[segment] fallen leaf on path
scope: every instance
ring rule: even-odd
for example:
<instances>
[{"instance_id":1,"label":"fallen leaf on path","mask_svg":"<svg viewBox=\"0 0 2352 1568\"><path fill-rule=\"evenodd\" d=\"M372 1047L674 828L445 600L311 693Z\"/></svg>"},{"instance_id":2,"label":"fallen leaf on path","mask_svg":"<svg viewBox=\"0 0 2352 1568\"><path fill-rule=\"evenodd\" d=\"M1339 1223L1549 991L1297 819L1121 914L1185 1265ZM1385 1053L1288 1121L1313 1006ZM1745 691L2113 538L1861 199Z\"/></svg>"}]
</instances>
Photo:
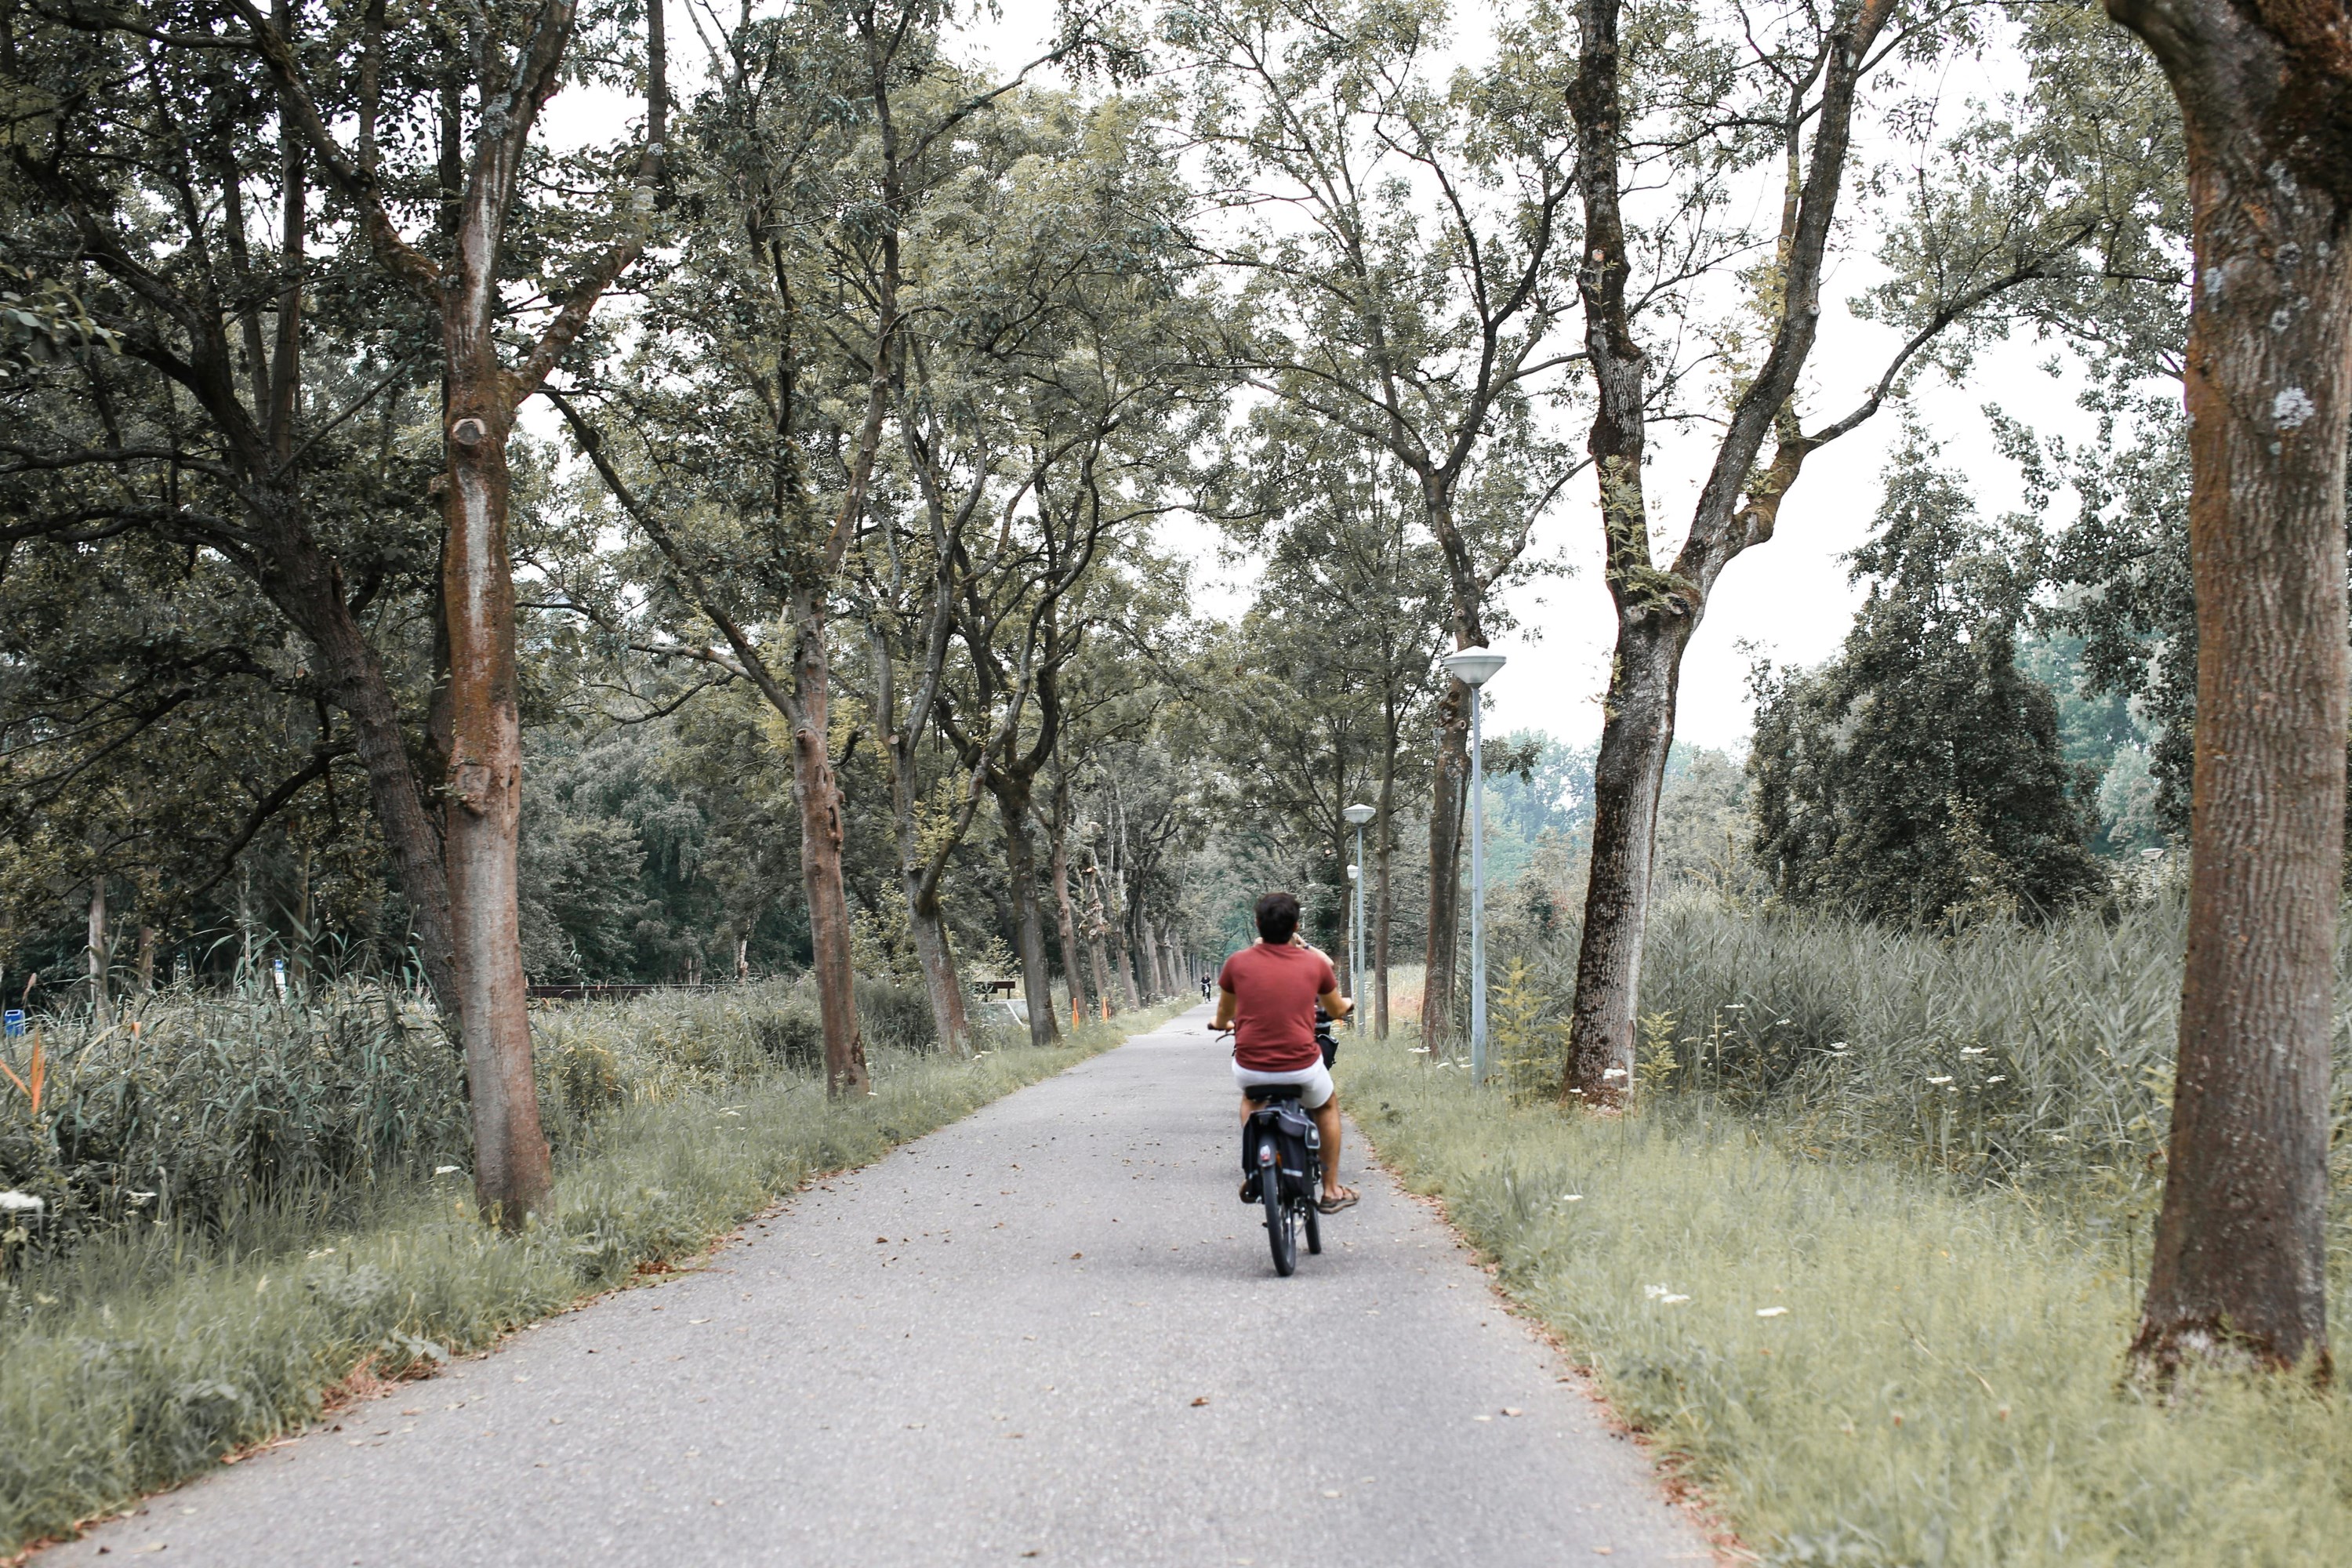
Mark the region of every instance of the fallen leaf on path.
<instances>
[{"instance_id":1,"label":"fallen leaf on path","mask_svg":"<svg viewBox=\"0 0 2352 1568\"><path fill-rule=\"evenodd\" d=\"M1071 1260L1076 1260L1081 1258L1083 1255L1080 1251L1074 1251L1071 1257Z\"/></svg>"},{"instance_id":2,"label":"fallen leaf on path","mask_svg":"<svg viewBox=\"0 0 2352 1568\"><path fill-rule=\"evenodd\" d=\"M1501 1414L1507 1417L1516 1417L1524 1414L1520 1407L1502 1407Z\"/></svg>"},{"instance_id":3,"label":"fallen leaf on path","mask_svg":"<svg viewBox=\"0 0 2352 1568\"><path fill-rule=\"evenodd\" d=\"M1494 1418L1490 1415L1482 1414L1474 1416L1473 1419L1478 1422L1489 1422Z\"/></svg>"}]
</instances>

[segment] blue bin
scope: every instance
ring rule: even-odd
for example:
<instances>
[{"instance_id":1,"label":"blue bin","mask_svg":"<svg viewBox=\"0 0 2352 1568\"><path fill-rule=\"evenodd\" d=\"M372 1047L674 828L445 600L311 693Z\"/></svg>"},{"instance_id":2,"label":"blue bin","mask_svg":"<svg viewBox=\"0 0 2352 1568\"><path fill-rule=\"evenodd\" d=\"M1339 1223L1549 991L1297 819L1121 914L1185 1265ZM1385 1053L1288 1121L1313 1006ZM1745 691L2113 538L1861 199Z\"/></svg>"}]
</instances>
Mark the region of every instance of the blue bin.
<instances>
[{"instance_id":1,"label":"blue bin","mask_svg":"<svg viewBox=\"0 0 2352 1568\"><path fill-rule=\"evenodd\" d=\"M7 1009L5 1013L5 1036L16 1037L24 1035L26 1031L26 1015L22 1009Z\"/></svg>"}]
</instances>

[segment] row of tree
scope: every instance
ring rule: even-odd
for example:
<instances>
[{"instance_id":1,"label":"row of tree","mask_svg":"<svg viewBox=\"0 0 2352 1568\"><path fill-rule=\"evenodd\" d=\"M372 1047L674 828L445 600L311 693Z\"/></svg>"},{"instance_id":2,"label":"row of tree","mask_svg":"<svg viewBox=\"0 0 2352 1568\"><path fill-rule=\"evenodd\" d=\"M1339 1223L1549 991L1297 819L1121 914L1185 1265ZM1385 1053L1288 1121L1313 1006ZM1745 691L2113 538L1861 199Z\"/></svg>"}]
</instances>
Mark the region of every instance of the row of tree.
<instances>
[{"instance_id":1,"label":"row of tree","mask_svg":"<svg viewBox=\"0 0 2352 1568\"><path fill-rule=\"evenodd\" d=\"M2082 344L2138 464L2103 474L2020 431L2013 443L2084 499L2066 564L2109 682L2184 700L2179 574L2125 524L2165 492L2169 436L2143 408L2151 374L2186 381L2195 643L2195 908L2173 1173L2143 1349L2156 1360L2222 1330L2291 1359L2320 1337L2326 1017L2344 790L2344 286L2335 23L2186 0L2124 8L2161 64L2082 12L1873 1L1628 14L1613 0L1494 19L1491 58L1458 70L1441 0L1213 0L1152 16L1076 9L1031 68L994 80L952 54L934 0L810 0L695 22L693 85L674 95L664 7L516 0L464 9L180 0L140 10L0 0L6 163L0 170L0 541L6 544L8 878L24 895L88 889L93 955L114 885L159 929L234 902L249 926L258 845L305 925L377 882L376 935L406 942L464 1041L485 1205L518 1223L548 1184L529 1055L524 828L526 731L564 712L694 730L731 785L723 810L782 825L835 1090L863 1091L853 868L879 845L887 894L864 907L924 981L947 1049L967 1040L950 891L983 812L1001 839L1003 923L1040 1040L1055 1029L1048 925L1074 998L1113 990L1107 932L1139 969L1164 967L1187 848L1221 826L1227 875L1259 844L1309 869L1348 854L1341 806L1373 796L1372 947L1385 965L1404 881L1419 881L1426 1042L1450 1047L1471 689L1432 678L1434 656L1489 642L1555 501L1589 485L1616 616L1564 1087L1605 1104L1628 1063L1682 658L1734 558L1769 541L1810 456L1873 421L1912 373L2023 323ZM1863 303L1891 345L1837 403L1817 391L1823 286L1862 202L1878 207L1883 281ZM1175 512L1216 520L1265 574L1253 612L1231 628L1199 625L1154 527ZM2029 89L1947 126L1916 84L1997 36L2026 62ZM2252 1213L2230 1128L2286 1105L2260 1173L2291 1199ZM621 105L619 134L551 141L542 110L561 87ZM1653 512L1654 468L1671 447L1705 475L1679 535ZM2253 1246L2284 1270L2257 1302L2200 1260ZM740 896L729 926L745 965L760 900ZM743 787L781 751L791 789Z\"/></svg>"}]
</instances>

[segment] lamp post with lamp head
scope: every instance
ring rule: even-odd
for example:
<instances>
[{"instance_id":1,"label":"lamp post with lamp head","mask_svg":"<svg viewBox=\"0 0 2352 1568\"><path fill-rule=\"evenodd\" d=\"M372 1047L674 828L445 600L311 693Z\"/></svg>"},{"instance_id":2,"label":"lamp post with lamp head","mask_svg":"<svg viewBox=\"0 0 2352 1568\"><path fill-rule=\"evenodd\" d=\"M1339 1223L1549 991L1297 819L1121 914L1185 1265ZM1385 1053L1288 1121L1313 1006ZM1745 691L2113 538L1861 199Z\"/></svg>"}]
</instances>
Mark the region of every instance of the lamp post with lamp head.
<instances>
[{"instance_id":1,"label":"lamp post with lamp head","mask_svg":"<svg viewBox=\"0 0 2352 1568\"><path fill-rule=\"evenodd\" d=\"M1352 805L1343 809L1342 817L1355 828L1355 857L1349 874L1353 886L1353 912L1351 920L1351 999L1355 1004L1353 1021L1356 1030L1362 1031L1362 996L1366 964L1364 927L1363 827L1376 816L1376 808L1364 805Z\"/></svg>"},{"instance_id":2,"label":"lamp post with lamp head","mask_svg":"<svg viewBox=\"0 0 2352 1568\"><path fill-rule=\"evenodd\" d=\"M1487 1047L1486 984L1483 934L1484 866L1483 837L1483 746L1481 715L1483 687L1506 663L1506 657L1484 647L1468 647L1445 657L1443 662L1451 675L1470 688L1473 727L1469 794L1471 808L1471 977L1472 1001L1471 1047L1473 1080L1482 1084L1486 1077Z\"/></svg>"}]
</instances>

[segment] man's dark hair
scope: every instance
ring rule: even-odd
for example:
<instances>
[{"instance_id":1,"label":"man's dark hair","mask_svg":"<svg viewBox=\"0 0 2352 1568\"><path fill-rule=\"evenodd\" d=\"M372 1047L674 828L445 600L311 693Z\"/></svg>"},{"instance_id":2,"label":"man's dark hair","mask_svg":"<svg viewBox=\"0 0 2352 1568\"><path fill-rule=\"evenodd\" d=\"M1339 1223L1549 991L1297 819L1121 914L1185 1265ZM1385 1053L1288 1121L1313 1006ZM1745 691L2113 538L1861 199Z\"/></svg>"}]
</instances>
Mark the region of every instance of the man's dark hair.
<instances>
[{"instance_id":1,"label":"man's dark hair","mask_svg":"<svg viewBox=\"0 0 2352 1568\"><path fill-rule=\"evenodd\" d=\"M1296 897L1286 891L1275 891L1263 896L1255 906L1255 925L1261 938L1270 944L1283 944L1290 942L1297 928L1300 913L1300 906Z\"/></svg>"}]
</instances>

